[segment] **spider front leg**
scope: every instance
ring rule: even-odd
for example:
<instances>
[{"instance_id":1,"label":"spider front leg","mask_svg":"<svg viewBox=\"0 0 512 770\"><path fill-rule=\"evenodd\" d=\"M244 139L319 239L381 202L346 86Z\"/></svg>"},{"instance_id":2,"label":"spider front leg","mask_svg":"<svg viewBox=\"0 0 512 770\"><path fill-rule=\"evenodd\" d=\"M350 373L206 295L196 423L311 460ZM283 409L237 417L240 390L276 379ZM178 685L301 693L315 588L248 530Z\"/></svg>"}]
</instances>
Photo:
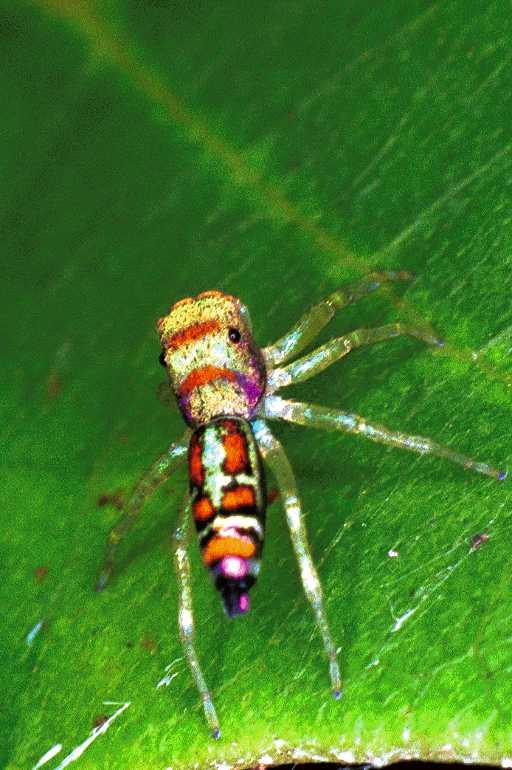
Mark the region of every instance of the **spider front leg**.
<instances>
[{"instance_id":1,"label":"spider front leg","mask_svg":"<svg viewBox=\"0 0 512 770\"><path fill-rule=\"evenodd\" d=\"M269 369L290 359L306 347L319 333L339 309L343 308L378 289L385 283L396 281L405 281L413 279L413 275L406 271L384 271L370 274L359 282L337 290L309 310L292 328L289 332L270 346L262 350Z\"/></svg>"},{"instance_id":2,"label":"spider front leg","mask_svg":"<svg viewBox=\"0 0 512 770\"><path fill-rule=\"evenodd\" d=\"M268 392L273 392L290 384L304 381L319 373L332 364L346 355L355 348L406 335L414 337L432 345L443 346L443 341L424 328L411 326L397 322L380 327L367 329L362 328L340 337L335 338L308 354L284 367L275 369L270 372L268 378Z\"/></svg>"},{"instance_id":3,"label":"spider front leg","mask_svg":"<svg viewBox=\"0 0 512 770\"><path fill-rule=\"evenodd\" d=\"M262 416L272 419L280 419L306 426L328 430L334 430L363 435L373 441L411 451L423 455L430 454L450 461L470 470L501 480L506 477L506 471L495 468L488 464L477 461L429 438L411 435L391 430L384 426L370 422L361 416L340 410L317 405L286 400L276 396L268 396L265 400L262 411Z\"/></svg>"},{"instance_id":4,"label":"spider front leg","mask_svg":"<svg viewBox=\"0 0 512 770\"><path fill-rule=\"evenodd\" d=\"M254 433L263 456L275 477L282 498L294 550L297 558L304 591L315 615L317 625L321 633L326 654L328 658L331 684L335 699L341 698L341 680L335 645L330 631L324 606L323 594L319 578L311 556L305 525L292 468L281 444L273 435L264 422L258 420L253 423Z\"/></svg>"},{"instance_id":5,"label":"spider front leg","mask_svg":"<svg viewBox=\"0 0 512 770\"><path fill-rule=\"evenodd\" d=\"M181 642L203 704L204 713L214 739L220 738L220 727L213 701L204 677L194 645L194 626L190 575L191 571L187 548L190 537L190 500L187 493L186 501L182 506L176 530L173 539L173 554L178 583L179 595L179 610L178 615L179 629Z\"/></svg>"},{"instance_id":6,"label":"spider front leg","mask_svg":"<svg viewBox=\"0 0 512 770\"><path fill-rule=\"evenodd\" d=\"M126 535L133 525L144 503L151 495L186 459L188 448L188 438L190 431L187 430L180 441L172 444L168 449L137 482L127 502L123 508L122 517L110 532L107 541L107 548L104 562L96 583L96 591L103 591L113 571L116 552L120 542Z\"/></svg>"}]
</instances>

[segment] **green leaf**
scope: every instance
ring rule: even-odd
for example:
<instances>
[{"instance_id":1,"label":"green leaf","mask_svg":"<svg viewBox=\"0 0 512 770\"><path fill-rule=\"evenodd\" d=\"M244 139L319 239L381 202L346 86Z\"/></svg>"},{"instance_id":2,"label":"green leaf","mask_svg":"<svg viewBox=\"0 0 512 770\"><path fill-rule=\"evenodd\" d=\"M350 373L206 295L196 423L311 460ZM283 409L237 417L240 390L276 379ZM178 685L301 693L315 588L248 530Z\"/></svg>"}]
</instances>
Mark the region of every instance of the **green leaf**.
<instances>
[{"instance_id":1,"label":"green leaf","mask_svg":"<svg viewBox=\"0 0 512 770\"><path fill-rule=\"evenodd\" d=\"M193 548L193 583L199 653L221 719L223 738L209 739L197 694L180 649L176 620L176 589L168 543L187 478L181 473L151 500L122 551L116 578L102 596L92 591L108 531L120 514L114 505L98 506L100 497L126 491L183 428L179 415L160 406L154 395L161 378L154 322L175 300L213 287L239 295L250 308L257 339L263 346L285 332L307 307L338 287L375 268L413 269L417 281L367 298L339 315L319 340L362 326L377 326L395 319L431 324L447 339L444 351L433 351L416 341L399 339L360 350L292 393L295 398L347 409L405 432L427 435L501 468L510 458L512 312L511 271L510 11L503 3L339 2L236 3L45 0L25 4L9 0L0 9L2 122L0 152L4 281L1 526L3 572L0 764L10 769L31 767L57 743L63 747L45 767L54 768L81 745L80 768L216 768L310 759L385 763L405 757L511 764L511 615L509 564L511 482L499 483L435 459L384 448L351 436L277 426L296 473L345 681L344 698L333 702L319 635L305 603L279 500L271 506L262 573L248 618L229 623ZM87 749L91 729L116 713ZM174 679L157 689L170 663Z\"/></svg>"}]
</instances>

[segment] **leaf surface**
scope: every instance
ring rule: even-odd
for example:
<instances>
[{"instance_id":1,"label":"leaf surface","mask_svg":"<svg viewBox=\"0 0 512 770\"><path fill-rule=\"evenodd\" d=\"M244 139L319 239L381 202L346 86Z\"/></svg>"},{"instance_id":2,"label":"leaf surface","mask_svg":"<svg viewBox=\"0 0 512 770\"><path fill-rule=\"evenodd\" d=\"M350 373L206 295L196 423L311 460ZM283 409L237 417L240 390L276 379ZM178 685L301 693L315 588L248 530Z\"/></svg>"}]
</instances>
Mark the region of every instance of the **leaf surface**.
<instances>
[{"instance_id":1,"label":"leaf surface","mask_svg":"<svg viewBox=\"0 0 512 770\"><path fill-rule=\"evenodd\" d=\"M224 3L46 0L25 4L8 0L0 9L2 122L0 157L5 299L2 419L2 630L0 764L12 770L33 766L51 747L63 746L44 767L58 768L75 749L81 768L245 768L260 763L311 760L382 763L409 757L504 764L511 763L510 481L501 484L438 460L393 450L350 436L276 426L295 469L334 636L339 643L345 690L341 702L332 701L319 635L304 600L279 500L271 506L263 569L248 618L228 623L193 546L193 583L199 654L221 718L223 738L209 740L197 695L180 649L176 620L176 589L168 542L187 478L179 473L151 500L122 550L116 578L102 596L92 590L117 505L140 474L183 429L179 415L161 406L154 395L161 379L154 323L176 300L214 287L237 295L250 307L256 338L264 346L285 332L310 304L375 268L413 270L417 280L374 295L341 313L319 339L397 320L433 325L447 341L444 350L431 351L416 340L398 339L358 351L289 395L353 411L393 428L430 437L500 467L510 462L512 309L511 268L510 14L501 3L348 2ZM92 729L104 731L86 747Z\"/></svg>"}]
</instances>

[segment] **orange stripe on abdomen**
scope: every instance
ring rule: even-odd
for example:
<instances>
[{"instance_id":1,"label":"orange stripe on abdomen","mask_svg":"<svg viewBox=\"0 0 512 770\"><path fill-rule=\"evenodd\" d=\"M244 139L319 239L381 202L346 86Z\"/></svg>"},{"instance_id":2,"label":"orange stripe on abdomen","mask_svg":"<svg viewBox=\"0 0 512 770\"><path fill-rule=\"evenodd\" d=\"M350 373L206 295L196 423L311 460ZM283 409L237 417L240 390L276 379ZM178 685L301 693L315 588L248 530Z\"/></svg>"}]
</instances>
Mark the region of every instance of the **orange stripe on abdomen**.
<instances>
[{"instance_id":1,"label":"orange stripe on abdomen","mask_svg":"<svg viewBox=\"0 0 512 770\"><path fill-rule=\"evenodd\" d=\"M214 507L212 503L209 498L205 495L198 498L194 501L193 506L193 516L196 521L204 521L210 518L214 515L215 511Z\"/></svg>"},{"instance_id":2,"label":"orange stripe on abdomen","mask_svg":"<svg viewBox=\"0 0 512 770\"><path fill-rule=\"evenodd\" d=\"M223 465L223 470L225 474L234 475L244 472L246 473L250 472L249 461L248 457L246 440L243 434L237 432L232 434L227 434L223 436L222 441L225 453L225 457Z\"/></svg>"},{"instance_id":3,"label":"orange stripe on abdomen","mask_svg":"<svg viewBox=\"0 0 512 770\"><path fill-rule=\"evenodd\" d=\"M203 561L208 566L226 556L239 556L245 558L250 558L255 555L256 548L254 543L247 538L226 536L216 536L211 539L204 548L203 555Z\"/></svg>"},{"instance_id":4,"label":"orange stripe on abdomen","mask_svg":"<svg viewBox=\"0 0 512 770\"><path fill-rule=\"evenodd\" d=\"M224 510L233 511L246 507L251 507L255 506L255 494L253 486L248 485L237 485L237 486L224 492L221 503L221 505Z\"/></svg>"},{"instance_id":5,"label":"orange stripe on abdomen","mask_svg":"<svg viewBox=\"0 0 512 770\"><path fill-rule=\"evenodd\" d=\"M202 487L205 479L205 474L202 459L202 448L199 442L198 436L194 434L192 437L189 450L189 475L192 482L198 487Z\"/></svg>"}]
</instances>

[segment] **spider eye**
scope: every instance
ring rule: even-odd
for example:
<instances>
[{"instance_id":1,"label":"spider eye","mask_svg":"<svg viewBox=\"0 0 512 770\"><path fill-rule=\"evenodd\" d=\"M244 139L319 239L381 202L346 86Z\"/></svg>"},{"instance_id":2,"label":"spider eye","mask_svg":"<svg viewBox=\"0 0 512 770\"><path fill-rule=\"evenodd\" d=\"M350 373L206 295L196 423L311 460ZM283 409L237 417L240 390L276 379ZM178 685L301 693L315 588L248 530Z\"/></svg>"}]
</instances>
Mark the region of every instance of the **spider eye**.
<instances>
[{"instance_id":1,"label":"spider eye","mask_svg":"<svg viewBox=\"0 0 512 770\"><path fill-rule=\"evenodd\" d=\"M236 343L240 342L241 338L241 334L239 330L236 328L232 327L231 329L230 327L228 334L230 341Z\"/></svg>"},{"instance_id":2,"label":"spider eye","mask_svg":"<svg viewBox=\"0 0 512 770\"><path fill-rule=\"evenodd\" d=\"M165 353L166 352L162 351L159 356L159 360L158 358L160 364L165 367L166 365L165 357Z\"/></svg>"}]
</instances>

